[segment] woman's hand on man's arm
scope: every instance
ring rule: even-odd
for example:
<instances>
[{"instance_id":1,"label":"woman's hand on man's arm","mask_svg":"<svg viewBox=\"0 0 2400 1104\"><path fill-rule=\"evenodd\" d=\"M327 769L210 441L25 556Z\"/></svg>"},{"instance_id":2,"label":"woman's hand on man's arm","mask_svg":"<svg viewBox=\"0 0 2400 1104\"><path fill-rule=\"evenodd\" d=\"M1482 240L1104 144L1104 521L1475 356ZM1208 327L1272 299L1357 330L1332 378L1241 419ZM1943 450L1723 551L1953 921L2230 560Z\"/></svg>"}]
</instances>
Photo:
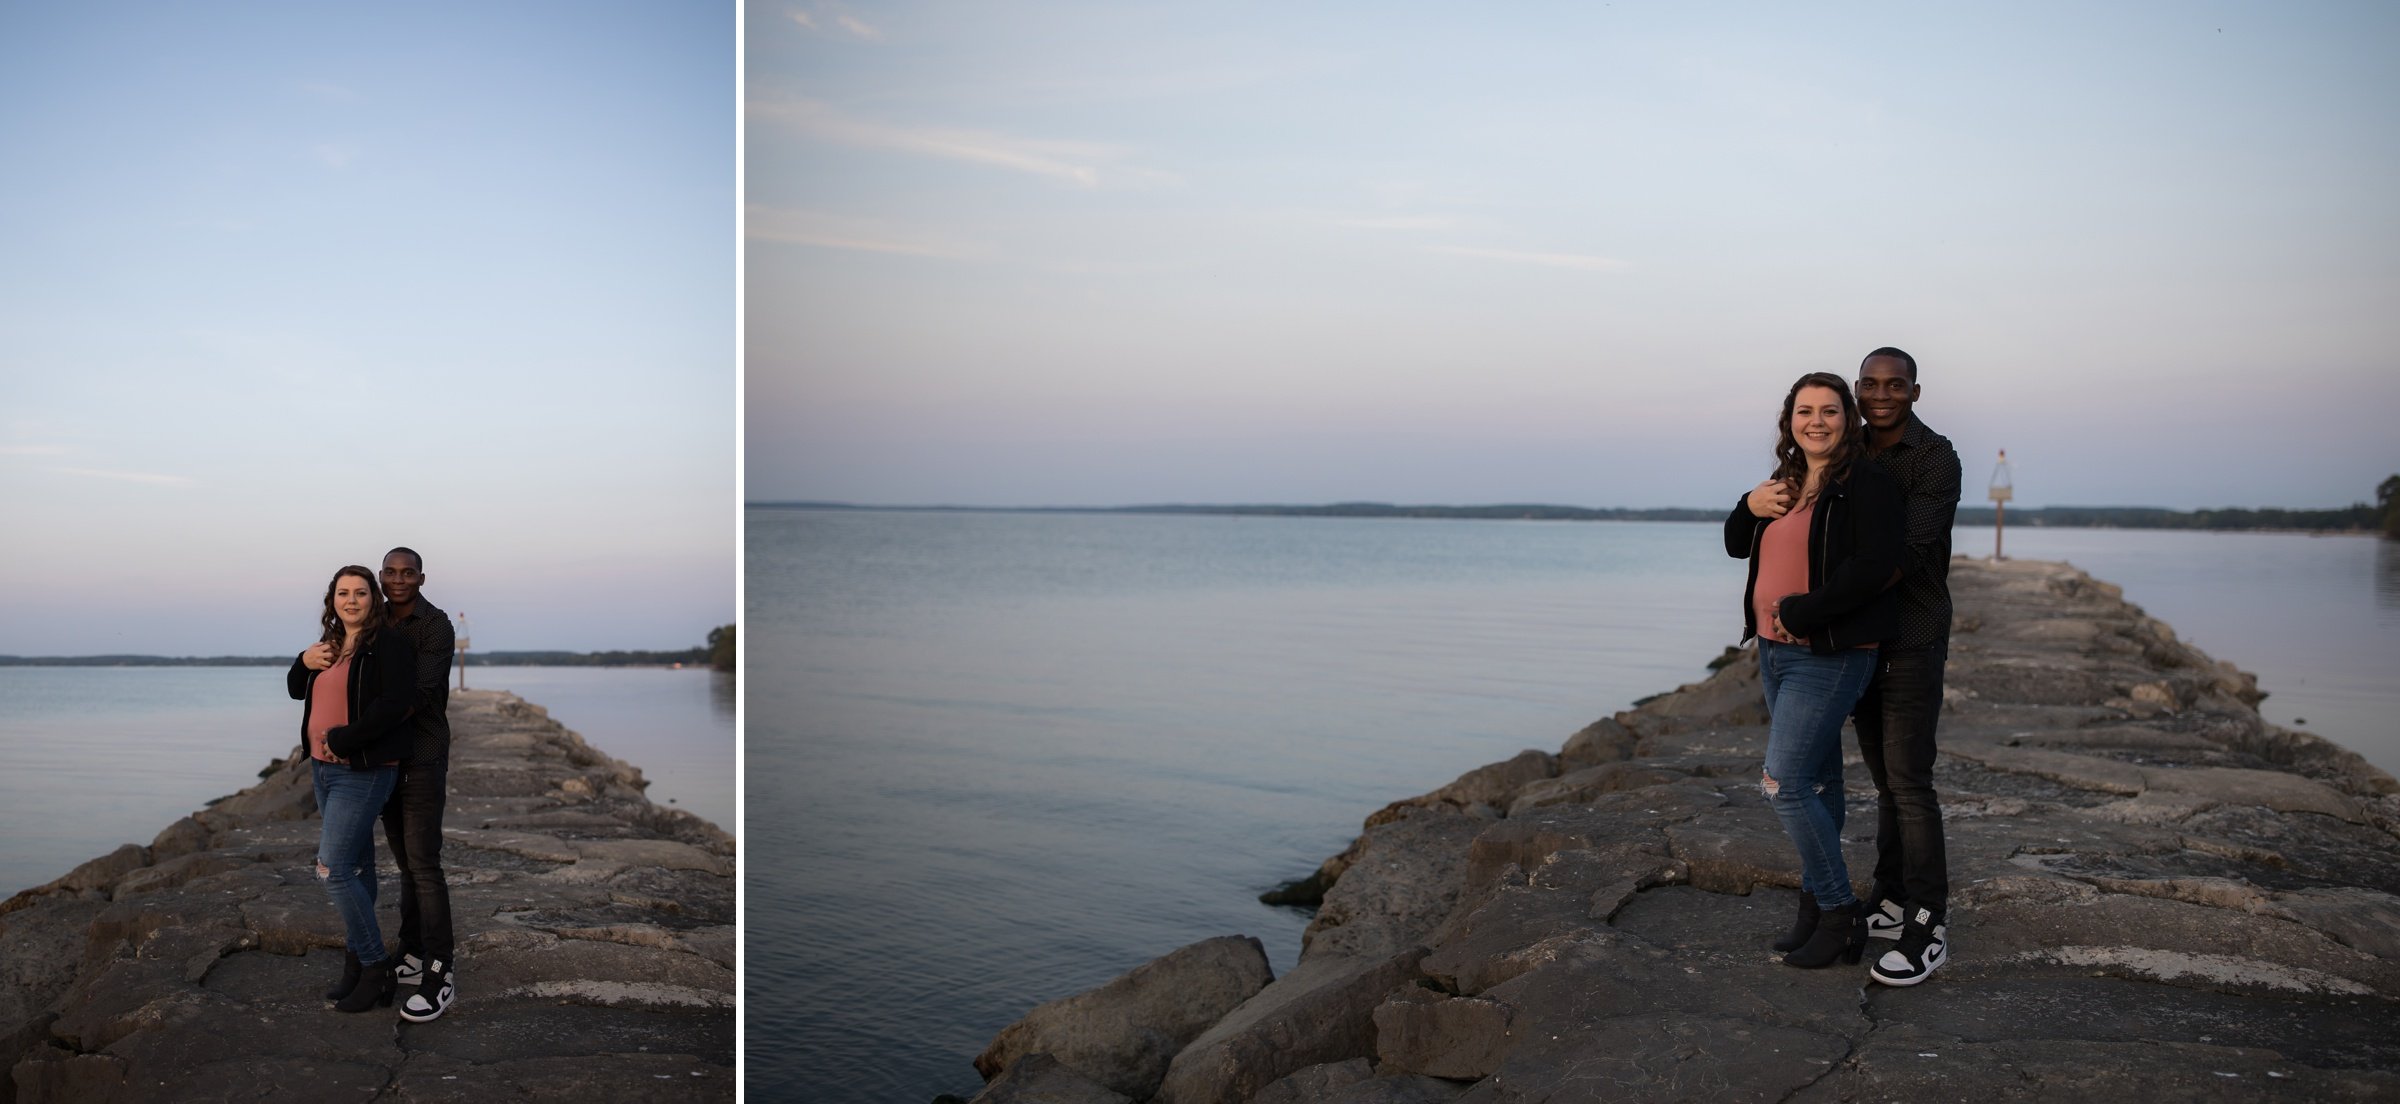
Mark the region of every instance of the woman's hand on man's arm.
<instances>
[{"instance_id":1,"label":"woman's hand on man's arm","mask_svg":"<svg viewBox=\"0 0 2400 1104\"><path fill-rule=\"evenodd\" d=\"M1790 509L1791 493L1788 484L1781 480L1771 479L1761 483L1746 496L1745 505L1754 516L1769 519L1779 518Z\"/></svg>"}]
</instances>

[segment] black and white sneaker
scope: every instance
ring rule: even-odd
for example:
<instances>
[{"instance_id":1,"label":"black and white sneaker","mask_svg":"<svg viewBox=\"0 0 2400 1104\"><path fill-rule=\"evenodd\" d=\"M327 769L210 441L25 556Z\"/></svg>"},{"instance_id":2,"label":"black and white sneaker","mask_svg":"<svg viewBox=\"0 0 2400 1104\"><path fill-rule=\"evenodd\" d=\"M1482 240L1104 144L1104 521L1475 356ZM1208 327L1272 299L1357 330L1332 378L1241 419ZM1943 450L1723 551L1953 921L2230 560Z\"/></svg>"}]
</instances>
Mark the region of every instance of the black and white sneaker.
<instances>
[{"instance_id":1,"label":"black and white sneaker","mask_svg":"<svg viewBox=\"0 0 2400 1104\"><path fill-rule=\"evenodd\" d=\"M1871 977L1876 981L1890 986L1910 986L1920 983L1947 961L1946 926L1941 916L1925 908L1918 908L1909 914L1892 948L1878 957L1870 968Z\"/></svg>"},{"instance_id":2,"label":"black and white sneaker","mask_svg":"<svg viewBox=\"0 0 2400 1104\"><path fill-rule=\"evenodd\" d=\"M1883 899L1866 915L1867 937L1871 939L1898 939L1904 924L1906 910L1900 902L1890 899Z\"/></svg>"},{"instance_id":3,"label":"black and white sneaker","mask_svg":"<svg viewBox=\"0 0 2400 1104\"><path fill-rule=\"evenodd\" d=\"M416 985L420 983L424 964L422 959L416 953L410 952L403 955L394 970L394 980L396 985Z\"/></svg>"},{"instance_id":4,"label":"black and white sneaker","mask_svg":"<svg viewBox=\"0 0 2400 1104\"><path fill-rule=\"evenodd\" d=\"M412 1022L428 1022L438 1018L445 1012L455 998L455 980L449 964L443 960L433 959L424 963L421 976L422 981L415 991L403 1002L400 1013L403 1018Z\"/></svg>"}]
</instances>

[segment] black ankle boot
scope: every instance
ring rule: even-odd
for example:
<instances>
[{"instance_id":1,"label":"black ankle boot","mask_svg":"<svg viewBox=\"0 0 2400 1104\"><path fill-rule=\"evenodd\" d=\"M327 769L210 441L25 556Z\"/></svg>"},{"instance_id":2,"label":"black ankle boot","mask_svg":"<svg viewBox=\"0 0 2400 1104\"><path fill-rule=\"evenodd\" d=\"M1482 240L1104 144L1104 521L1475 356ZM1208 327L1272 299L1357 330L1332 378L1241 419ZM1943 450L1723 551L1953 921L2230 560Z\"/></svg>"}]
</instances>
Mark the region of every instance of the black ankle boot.
<instances>
[{"instance_id":1,"label":"black ankle boot","mask_svg":"<svg viewBox=\"0 0 2400 1104\"><path fill-rule=\"evenodd\" d=\"M1831 964L1838 958L1853 964L1859 962L1866 940L1864 905L1854 901L1838 908L1821 912L1818 925L1805 944L1786 955L1783 960L1787 965L1803 968L1820 968Z\"/></svg>"},{"instance_id":2,"label":"black ankle boot","mask_svg":"<svg viewBox=\"0 0 2400 1104\"><path fill-rule=\"evenodd\" d=\"M357 985L336 1004L337 1010L348 1013L364 1012L379 1005L388 1007L392 1003L396 986L394 975L395 960L388 957L373 964L362 966Z\"/></svg>"},{"instance_id":3,"label":"black ankle boot","mask_svg":"<svg viewBox=\"0 0 2400 1104\"><path fill-rule=\"evenodd\" d=\"M335 985L323 994L328 1001L339 1001L346 997L356 986L361 976L362 967L354 952L345 949L343 971Z\"/></svg>"},{"instance_id":4,"label":"black ankle boot","mask_svg":"<svg viewBox=\"0 0 2400 1104\"><path fill-rule=\"evenodd\" d=\"M1813 894L1802 889L1795 925L1789 933L1772 944L1773 949L1780 952L1791 952L1804 945L1817 928L1820 914L1820 907Z\"/></svg>"}]
</instances>

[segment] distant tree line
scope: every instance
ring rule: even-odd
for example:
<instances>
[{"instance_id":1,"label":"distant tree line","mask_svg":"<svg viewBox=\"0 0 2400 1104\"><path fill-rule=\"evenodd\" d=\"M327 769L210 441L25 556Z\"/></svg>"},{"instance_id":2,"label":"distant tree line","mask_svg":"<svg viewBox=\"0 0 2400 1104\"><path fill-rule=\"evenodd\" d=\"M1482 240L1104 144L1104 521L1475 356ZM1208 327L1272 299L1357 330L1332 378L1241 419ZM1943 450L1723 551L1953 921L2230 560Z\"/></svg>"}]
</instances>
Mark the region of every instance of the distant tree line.
<instances>
[{"instance_id":1,"label":"distant tree line","mask_svg":"<svg viewBox=\"0 0 2400 1104\"><path fill-rule=\"evenodd\" d=\"M2215 508L2181 511L2149 507L2051 507L2007 510L2006 523L2011 526L2048 527L2078 527L2255 531L2259 530L2369 532L2388 527L2390 511L2360 503L2341 509ZM1955 520L1962 525L1993 525L1996 510L1989 506L1961 506Z\"/></svg>"},{"instance_id":2,"label":"distant tree line","mask_svg":"<svg viewBox=\"0 0 2400 1104\"><path fill-rule=\"evenodd\" d=\"M888 507L816 502L750 503L765 508L1031 513L1544 520L1720 521L1723 509L1655 508L1590 508L1545 504L1510 504L1459 506L1351 502L1320 505L1206 505L1172 504L1114 507ZM2008 510L2008 524L2041 527L2145 528L2248 531L2380 532L2400 540L2400 473L2378 486L2377 504L2357 503L2343 509L2211 508L2189 511L2150 507L2097 507L2057 506ZM1955 518L1959 525L1993 525L1996 510L1987 505L1961 505ZM728 660L730 665L731 627L726 627ZM717 641L712 631L711 653Z\"/></svg>"},{"instance_id":3,"label":"distant tree line","mask_svg":"<svg viewBox=\"0 0 2400 1104\"><path fill-rule=\"evenodd\" d=\"M544 651L468 651L466 666L667 666L677 664L696 666L705 662L709 656L703 647L674 651L623 650L594 652Z\"/></svg>"},{"instance_id":4,"label":"distant tree line","mask_svg":"<svg viewBox=\"0 0 2400 1104\"><path fill-rule=\"evenodd\" d=\"M468 667L542 666L597 667L704 665L729 672L732 668L734 626L728 625L710 630L705 646L674 650L618 650L586 652L548 650L504 651L471 650L465 655ZM82 656L26 656L0 655L0 666L85 667L288 667L293 656L229 656L183 657L114 654Z\"/></svg>"},{"instance_id":5,"label":"distant tree line","mask_svg":"<svg viewBox=\"0 0 2400 1104\"><path fill-rule=\"evenodd\" d=\"M142 655L43 656L0 655L0 666L85 667L137 666L142 667L194 667L261 666L286 667L292 663L293 656L273 657L223 656L203 657L173 657Z\"/></svg>"},{"instance_id":6,"label":"distant tree line","mask_svg":"<svg viewBox=\"0 0 2400 1104\"><path fill-rule=\"evenodd\" d=\"M1635 520L1658 521L1721 521L1725 515L1722 509L1652 508L1590 508L1545 504L1505 504L1466 506L1424 505L1399 505L1369 502L1353 502L1324 505L1158 505L1115 508L1105 512L1149 514L1465 519L1498 520Z\"/></svg>"}]
</instances>

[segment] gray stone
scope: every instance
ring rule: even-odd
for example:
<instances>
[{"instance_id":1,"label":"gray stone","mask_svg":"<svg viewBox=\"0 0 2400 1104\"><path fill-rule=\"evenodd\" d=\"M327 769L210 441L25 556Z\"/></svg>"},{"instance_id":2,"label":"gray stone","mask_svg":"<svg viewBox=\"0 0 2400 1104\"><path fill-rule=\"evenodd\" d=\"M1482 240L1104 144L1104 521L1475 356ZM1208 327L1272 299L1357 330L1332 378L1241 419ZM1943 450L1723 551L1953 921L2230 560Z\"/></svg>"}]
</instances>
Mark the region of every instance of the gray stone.
<instances>
[{"instance_id":1,"label":"gray stone","mask_svg":"<svg viewBox=\"0 0 2400 1104\"><path fill-rule=\"evenodd\" d=\"M2059 564L1958 560L1951 571L1958 611L1937 769L1950 862L1949 963L1924 986L1871 985L1857 966L1792 969L1768 945L1790 926L1798 861L1756 783L1767 731L1752 657L1576 734L1547 775L1531 757L1472 771L1451 787L1386 807L1352 846L1319 868L1332 883L1300 968L1263 990L1177 1055L1157 1098L1170 1104L1258 1099L1351 1101L2284 1099L2400 1100L2400 784L2346 750L2258 719L2254 680L2196 651L2108 587ZM1848 760L1845 856L1860 893L1873 867L1874 795L1863 763ZM1389 958L1347 952L1412 948Z\"/></svg>"},{"instance_id":2,"label":"gray stone","mask_svg":"<svg viewBox=\"0 0 2400 1104\"><path fill-rule=\"evenodd\" d=\"M453 752L463 771L485 770L493 791L512 779L520 790L454 801L462 837L485 841L474 817L489 808L529 817L563 809L563 783L582 779L590 797L576 805L607 821L519 825L502 832L514 849L458 845L445 853L460 937L461 998L439 1022L403 1026L389 1010L351 1017L330 1011L321 993L340 968L341 925L312 869L318 828L304 760L287 757L254 786L169 825L146 851L132 844L0 906L0 1026L15 1102L249 1099L305 1091L313 1098L383 1094L402 1100L728 1100L733 1095L732 838L697 818L645 814L639 797L621 795L639 776L503 694L465 691L451 697ZM390 868L380 871L385 936L394 934L397 884Z\"/></svg>"},{"instance_id":3,"label":"gray stone","mask_svg":"<svg viewBox=\"0 0 2400 1104\"><path fill-rule=\"evenodd\" d=\"M1611 717L1595 721L1569 738L1558 755L1558 768L1564 773L1633 757L1641 737L1617 718Z\"/></svg>"},{"instance_id":4,"label":"gray stone","mask_svg":"<svg viewBox=\"0 0 2400 1104\"><path fill-rule=\"evenodd\" d=\"M1443 1104L1456 1099L1469 1088L1465 1083L1416 1074L1394 1074L1356 1082L1316 1099L1319 1104Z\"/></svg>"},{"instance_id":5,"label":"gray stone","mask_svg":"<svg viewBox=\"0 0 2400 1104\"><path fill-rule=\"evenodd\" d=\"M1281 1078L1267 1086L1251 1099L1250 1104L1319 1104L1337 1091L1374 1076L1373 1066L1366 1058L1353 1058L1342 1062L1326 1063L1305 1067Z\"/></svg>"},{"instance_id":6,"label":"gray stone","mask_svg":"<svg viewBox=\"0 0 2400 1104\"><path fill-rule=\"evenodd\" d=\"M1530 1031L1495 1075L1479 1082L1457 1099L1463 1102L1567 1102L1590 1101L1722 1102L1781 1101L1825 1076L1849 1051L1849 1041L1838 1035L1722 1017L1676 1015L1619 1017L1580 1024L1574 1033ZM1934 1094L1923 1099L1958 1099Z\"/></svg>"},{"instance_id":7,"label":"gray stone","mask_svg":"<svg viewBox=\"0 0 2400 1104\"><path fill-rule=\"evenodd\" d=\"M2318 1070L2287 1061L2271 1051L2164 1039L2118 1042L2053 1039L2010 1039L1970 1042L1901 1025L1876 1033L1838 1070L1793 1099L1808 1102L1939 1099L2040 1104L2063 1100L2286 1101L2386 1101L2400 1096L2400 1077L2384 1070Z\"/></svg>"},{"instance_id":8,"label":"gray stone","mask_svg":"<svg viewBox=\"0 0 2400 1104\"><path fill-rule=\"evenodd\" d=\"M1510 1032L1515 1009L1504 1002L1478 997L1448 997L1424 987L1403 987L1375 1010L1378 1069L1450 1079L1477 1080L1497 1070L1513 1041Z\"/></svg>"},{"instance_id":9,"label":"gray stone","mask_svg":"<svg viewBox=\"0 0 2400 1104\"><path fill-rule=\"evenodd\" d=\"M1176 1055L1154 1099L1159 1104L1241 1104L1269 1084L1303 1067L1372 1055L1374 1010L1393 989L1414 979L1424 950L1418 948L1387 958L1322 956L1302 963L1235 1010Z\"/></svg>"},{"instance_id":10,"label":"gray stone","mask_svg":"<svg viewBox=\"0 0 2400 1104\"><path fill-rule=\"evenodd\" d=\"M204 850L209 847L211 833L193 817L186 816L172 823L155 837L150 846L153 862L163 862L170 858Z\"/></svg>"},{"instance_id":11,"label":"gray stone","mask_svg":"<svg viewBox=\"0 0 2400 1104\"><path fill-rule=\"evenodd\" d=\"M1133 1104L1133 1098L1116 1092L1086 1077L1073 1067L1045 1053L1036 1052L1022 1056L992 1080L971 1099L971 1104Z\"/></svg>"},{"instance_id":12,"label":"gray stone","mask_svg":"<svg viewBox=\"0 0 2400 1104\"><path fill-rule=\"evenodd\" d=\"M1684 776L1679 772L1639 763L1608 762L1575 770L1557 777L1534 781L1521 788L1507 810L1507 815L1513 818L1547 805L1587 802L1602 794L1666 784Z\"/></svg>"},{"instance_id":13,"label":"gray stone","mask_svg":"<svg viewBox=\"0 0 2400 1104\"><path fill-rule=\"evenodd\" d=\"M1223 936L1193 944L1135 968L1094 989L1040 1005L1001 1031L973 1063L987 1080L998 1076L1029 1054L1044 1054L1084 1077L1128 1098L1146 1099L1156 1092L1175 1053L1274 980L1260 941L1246 936Z\"/></svg>"},{"instance_id":14,"label":"gray stone","mask_svg":"<svg viewBox=\"0 0 2400 1104\"><path fill-rule=\"evenodd\" d=\"M477 1065L436 1054L409 1054L391 1083L390 1096L403 1104L473 1104L493 1100L584 1104L591 1101L633 1104L680 1104L691 1101L727 1101L736 1095L731 1067L681 1054L613 1053L574 1057L522 1058Z\"/></svg>"},{"instance_id":15,"label":"gray stone","mask_svg":"<svg viewBox=\"0 0 2400 1104\"><path fill-rule=\"evenodd\" d=\"M1489 822L1431 809L1411 809L1411 815L1368 828L1352 851L1352 858L1303 935L1303 963L1320 955L1342 957L1388 957L1412 946L1454 912L1466 883L1470 847Z\"/></svg>"},{"instance_id":16,"label":"gray stone","mask_svg":"<svg viewBox=\"0 0 2400 1104\"><path fill-rule=\"evenodd\" d=\"M147 847L128 843L105 855L83 863L51 884L61 892L105 892L122 876L145 866L150 862Z\"/></svg>"},{"instance_id":17,"label":"gray stone","mask_svg":"<svg viewBox=\"0 0 2400 1104\"><path fill-rule=\"evenodd\" d=\"M1456 810L1484 807L1506 809L1525 785L1557 774L1558 760L1548 753L1529 749L1510 759L1476 768L1437 790L1393 804L1371 815L1366 822L1368 829L1398 819L1417 808L1437 808Z\"/></svg>"}]
</instances>

